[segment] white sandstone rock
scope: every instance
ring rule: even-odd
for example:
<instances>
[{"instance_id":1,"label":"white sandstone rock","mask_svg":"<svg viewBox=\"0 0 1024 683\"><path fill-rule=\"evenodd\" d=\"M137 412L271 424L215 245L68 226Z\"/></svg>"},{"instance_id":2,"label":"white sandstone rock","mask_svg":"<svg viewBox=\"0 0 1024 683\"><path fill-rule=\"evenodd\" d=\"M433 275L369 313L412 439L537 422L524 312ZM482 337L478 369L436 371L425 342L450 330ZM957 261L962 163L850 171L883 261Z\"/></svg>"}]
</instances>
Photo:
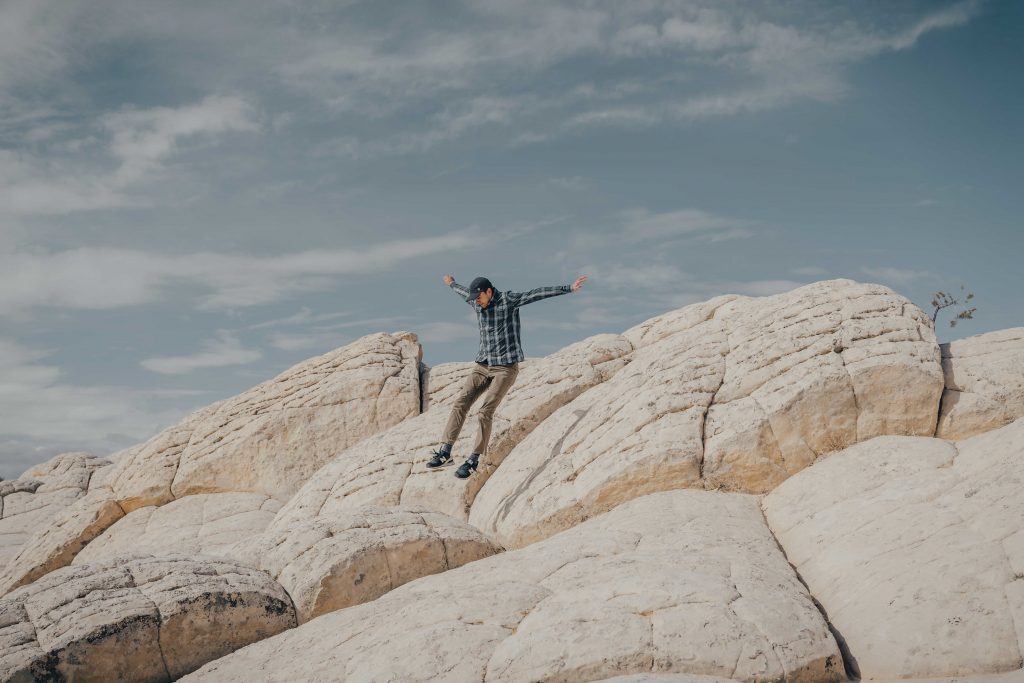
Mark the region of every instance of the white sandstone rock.
<instances>
[{"instance_id":1,"label":"white sandstone rock","mask_svg":"<svg viewBox=\"0 0 1024 683\"><path fill-rule=\"evenodd\" d=\"M419 368L421 349L414 334L371 334L335 351L305 361L238 396L205 407L141 445L120 452L111 471L104 474L103 485L90 487L89 494L63 510L51 524L28 540L0 575L0 594L71 562L77 552L124 514L145 506L159 506L186 495L221 492L254 492L285 500L322 464L354 442L420 412Z\"/></svg>"},{"instance_id":2,"label":"white sandstone rock","mask_svg":"<svg viewBox=\"0 0 1024 683\"><path fill-rule=\"evenodd\" d=\"M519 376L495 413L488 450L471 478L460 480L452 476L452 466L429 471L425 466L430 450L438 445L450 412L450 406L443 402L434 404L427 412L362 441L339 455L314 475L282 509L274 523L274 527L368 505L397 506L420 506L464 520L479 488L511 449L554 411L587 389L604 381L624 364L633 347L619 335L598 335L569 346L545 358L524 360L520 365ZM472 409L453 448L457 460L468 455L477 431L476 412Z\"/></svg>"},{"instance_id":3,"label":"white sandstone rock","mask_svg":"<svg viewBox=\"0 0 1024 683\"><path fill-rule=\"evenodd\" d=\"M365 507L324 518L297 522L268 532L259 537L242 541L224 551L227 555L266 571L284 587L294 602L299 622L303 623L324 613L374 600L389 591L416 578L449 570L493 554L502 550L480 532L465 523L425 509Z\"/></svg>"},{"instance_id":4,"label":"white sandstone rock","mask_svg":"<svg viewBox=\"0 0 1024 683\"><path fill-rule=\"evenodd\" d=\"M286 592L262 572L224 561L170 556L142 558L63 568L0 599L0 680L171 681L243 646L296 626L291 604Z\"/></svg>"},{"instance_id":5,"label":"white sandstone rock","mask_svg":"<svg viewBox=\"0 0 1024 683\"><path fill-rule=\"evenodd\" d=\"M839 651L823 619L768 532L755 498L747 495L686 490L656 494L633 501L573 529L523 549L483 559L444 573L413 581L372 602L331 613L221 659L184 678L188 681L249 681L256 670L266 679L387 681L589 681L613 676L653 672L702 674L739 680L837 681L845 678Z\"/></svg>"},{"instance_id":6,"label":"white sandstone rock","mask_svg":"<svg viewBox=\"0 0 1024 683\"><path fill-rule=\"evenodd\" d=\"M144 448L121 459L112 488L126 510L164 502L190 494L231 491L261 492L285 501L324 463L356 441L420 413L419 364L422 350L412 333L369 335L334 351L305 361L246 392L202 410L154 438Z\"/></svg>"},{"instance_id":7,"label":"white sandstone rock","mask_svg":"<svg viewBox=\"0 0 1024 683\"><path fill-rule=\"evenodd\" d=\"M238 493L199 494L181 498L159 507L149 506L133 510L84 547L75 557L72 563L76 565L103 561L136 553L199 555L222 556L225 548L240 543L253 543L267 527L281 506L280 502L263 494Z\"/></svg>"},{"instance_id":8,"label":"white sandstone rock","mask_svg":"<svg viewBox=\"0 0 1024 683\"><path fill-rule=\"evenodd\" d=\"M991 674L1020 667L1024 643L1024 513L1021 490L1024 479L1024 422L1023 418L1003 428L955 443L932 438L880 437L836 453L786 481L764 499L765 514L785 552L845 642L864 679L888 679Z\"/></svg>"},{"instance_id":9,"label":"white sandstone rock","mask_svg":"<svg viewBox=\"0 0 1024 683\"><path fill-rule=\"evenodd\" d=\"M683 487L723 488L754 493L765 493L824 454L881 433L933 434L943 382L938 347L928 319L915 305L885 287L836 280L816 283L771 298L723 297L650 320L624 334L638 345L627 368L558 410L514 449L476 497L468 520L508 547L521 547L647 492Z\"/></svg>"},{"instance_id":10,"label":"white sandstone rock","mask_svg":"<svg viewBox=\"0 0 1024 683\"><path fill-rule=\"evenodd\" d=\"M963 439L1004 425L1024 415L1024 328L1018 327L979 335L941 345L945 385L936 436L948 439Z\"/></svg>"},{"instance_id":11,"label":"white sandstone rock","mask_svg":"<svg viewBox=\"0 0 1024 683\"><path fill-rule=\"evenodd\" d=\"M15 557L33 533L40 531L48 525L59 511L64 509L83 496L89 488L91 479L99 471L109 469L110 460L95 457L88 453L75 452L60 454L45 462L31 467L16 480L0 481L0 570Z\"/></svg>"}]
</instances>

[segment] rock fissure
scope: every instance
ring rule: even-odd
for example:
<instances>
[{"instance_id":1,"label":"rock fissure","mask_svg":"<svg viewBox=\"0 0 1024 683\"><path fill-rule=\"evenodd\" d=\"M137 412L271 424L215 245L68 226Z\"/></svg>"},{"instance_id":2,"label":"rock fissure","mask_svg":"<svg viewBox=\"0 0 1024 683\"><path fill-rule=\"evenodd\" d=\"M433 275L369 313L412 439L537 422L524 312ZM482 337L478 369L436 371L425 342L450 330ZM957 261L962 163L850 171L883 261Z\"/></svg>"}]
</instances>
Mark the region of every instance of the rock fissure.
<instances>
[{"instance_id":1,"label":"rock fissure","mask_svg":"<svg viewBox=\"0 0 1024 683\"><path fill-rule=\"evenodd\" d=\"M839 647L843 662L845 675L848 680L853 680L859 678L859 670L856 663L856 659L850 651L844 638L832 622L824 606L814 595L798 569L789 559L787 554L771 526L765 513L763 505L764 497L760 496L758 503L758 508L761 513L764 525L779 552L790 567L794 575L806 592L808 598L818 611Z\"/></svg>"}]
</instances>

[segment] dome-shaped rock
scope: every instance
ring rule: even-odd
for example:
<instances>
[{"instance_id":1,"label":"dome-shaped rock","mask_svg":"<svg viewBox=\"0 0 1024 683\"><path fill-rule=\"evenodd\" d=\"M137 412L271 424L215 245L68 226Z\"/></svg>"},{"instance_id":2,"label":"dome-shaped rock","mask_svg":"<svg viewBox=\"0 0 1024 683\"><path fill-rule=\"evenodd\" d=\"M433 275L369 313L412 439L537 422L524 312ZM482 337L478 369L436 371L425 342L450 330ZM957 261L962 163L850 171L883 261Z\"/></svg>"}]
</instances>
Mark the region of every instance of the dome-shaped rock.
<instances>
[{"instance_id":1,"label":"dome-shaped rock","mask_svg":"<svg viewBox=\"0 0 1024 683\"><path fill-rule=\"evenodd\" d=\"M862 678L896 679L995 673L1021 667L1024 640L1024 418L1008 426L955 443L933 438L879 437L836 453L786 481L763 500L766 516L781 545L843 639Z\"/></svg>"},{"instance_id":2,"label":"dome-shaped rock","mask_svg":"<svg viewBox=\"0 0 1024 683\"><path fill-rule=\"evenodd\" d=\"M247 644L267 638L295 625L294 613L286 592L263 572L219 560L168 556L143 558L63 568L0 599L0 681L38 680L109 681L171 681Z\"/></svg>"},{"instance_id":3,"label":"dome-shaped rock","mask_svg":"<svg viewBox=\"0 0 1024 683\"><path fill-rule=\"evenodd\" d=\"M225 551L228 555L266 571L284 587L292 598L300 624L327 612L374 600L389 591L416 578L445 571L499 552L500 548L468 524L425 509L364 507L331 516L297 522L271 530L259 537L242 541Z\"/></svg>"},{"instance_id":4,"label":"dome-shaped rock","mask_svg":"<svg viewBox=\"0 0 1024 683\"><path fill-rule=\"evenodd\" d=\"M963 439L1004 425L1024 415L1024 328L1012 328L961 339L941 345L945 385L936 436L948 439Z\"/></svg>"},{"instance_id":5,"label":"dome-shaped rock","mask_svg":"<svg viewBox=\"0 0 1024 683\"><path fill-rule=\"evenodd\" d=\"M310 680L411 681L589 681L618 675L654 672L704 674L739 680L838 681L845 677L839 650L825 622L768 531L756 498L747 495L688 490L656 494L635 500L582 525L524 549L489 557L448 572L415 580L370 603L333 612L205 666L185 681L250 681L254 670L267 679Z\"/></svg>"}]
</instances>

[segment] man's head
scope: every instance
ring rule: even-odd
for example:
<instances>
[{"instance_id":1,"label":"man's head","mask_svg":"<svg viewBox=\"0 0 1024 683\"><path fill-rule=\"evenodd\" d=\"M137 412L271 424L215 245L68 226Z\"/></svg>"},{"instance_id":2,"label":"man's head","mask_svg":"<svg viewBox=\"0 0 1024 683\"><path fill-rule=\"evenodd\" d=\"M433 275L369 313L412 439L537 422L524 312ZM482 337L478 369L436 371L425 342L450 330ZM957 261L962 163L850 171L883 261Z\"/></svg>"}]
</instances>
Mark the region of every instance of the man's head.
<instances>
[{"instance_id":1,"label":"man's head","mask_svg":"<svg viewBox=\"0 0 1024 683\"><path fill-rule=\"evenodd\" d=\"M471 283L469 287L469 294L466 301L474 301L482 307L486 308L493 297L494 293L493 285L486 277L477 277Z\"/></svg>"}]
</instances>

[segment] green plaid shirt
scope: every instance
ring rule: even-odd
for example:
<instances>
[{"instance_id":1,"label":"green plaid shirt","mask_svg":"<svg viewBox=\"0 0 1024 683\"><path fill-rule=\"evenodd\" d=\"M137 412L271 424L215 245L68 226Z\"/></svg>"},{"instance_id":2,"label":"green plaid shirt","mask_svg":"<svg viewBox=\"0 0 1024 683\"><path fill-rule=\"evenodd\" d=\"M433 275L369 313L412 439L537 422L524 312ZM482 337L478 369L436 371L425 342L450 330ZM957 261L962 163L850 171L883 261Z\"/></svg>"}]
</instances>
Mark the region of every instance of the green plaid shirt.
<instances>
[{"instance_id":1,"label":"green plaid shirt","mask_svg":"<svg viewBox=\"0 0 1024 683\"><path fill-rule=\"evenodd\" d=\"M521 326L519 312L521 306L554 296L570 293L572 288L568 285L542 287L525 292L500 291L495 289L493 297L485 309L472 300L468 302L476 311L480 334L480 345L476 361L490 365L506 365L522 361L525 357L522 348L520 334ZM452 281L450 287L464 299L469 295L469 289Z\"/></svg>"}]
</instances>

